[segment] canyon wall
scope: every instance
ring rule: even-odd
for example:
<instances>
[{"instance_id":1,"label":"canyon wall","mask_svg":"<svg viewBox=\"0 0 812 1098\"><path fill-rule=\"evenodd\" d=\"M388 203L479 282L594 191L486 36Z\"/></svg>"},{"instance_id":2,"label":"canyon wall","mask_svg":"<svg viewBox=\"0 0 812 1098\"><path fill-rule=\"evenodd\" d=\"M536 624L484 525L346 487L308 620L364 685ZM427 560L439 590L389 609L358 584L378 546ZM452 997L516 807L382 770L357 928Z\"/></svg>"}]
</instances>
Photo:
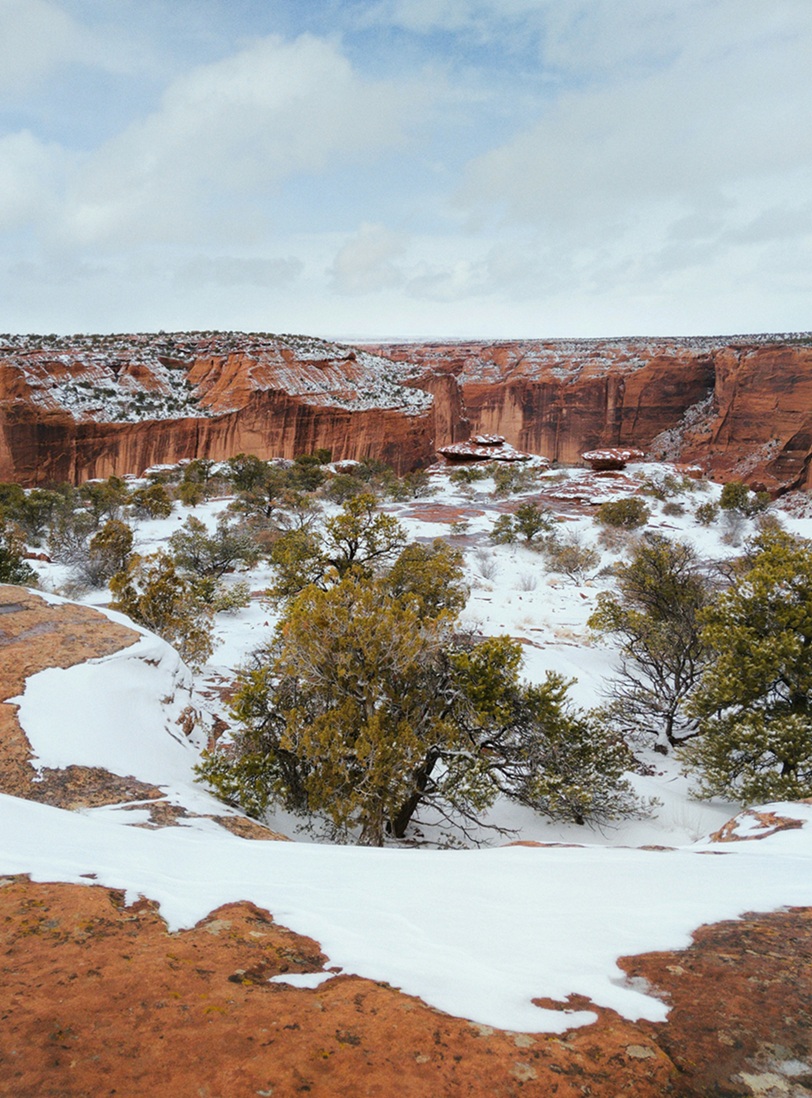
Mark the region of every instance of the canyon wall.
<instances>
[{"instance_id":1,"label":"canyon wall","mask_svg":"<svg viewBox=\"0 0 812 1098\"><path fill-rule=\"evenodd\" d=\"M454 378L454 415L435 413L438 425L453 424L441 433L441 444L460 440L453 423L462 424L464 433L501 433L514 445L562 463L576 463L583 451L611 446L638 447L656 458L702 464L711 476L721 480L740 479L773 493L812 486L812 338L807 335L750 337L471 343L381 344L375 350L411 367L412 382L433 392L438 406L446 399L439 378Z\"/></svg>"},{"instance_id":2,"label":"canyon wall","mask_svg":"<svg viewBox=\"0 0 812 1098\"><path fill-rule=\"evenodd\" d=\"M373 457L387 462L401 473L434 460L434 413L432 397L418 389L402 387L391 376L391 363L354 349L293 337L215 337L100 337L95 343L62 341L58 347L39 347L30 336L22 347L0 348L0 479L31 485L134 473L197 456L223 459L244 451L262 457L293 457L322 447L331 450L335 460Z\"/></svg>"},{"instance_id":3,"label":"canyon wall","mask_svg":"<svg viewBox=\"0 0 812 1098\"><path fill-rule=\"evenodd\" d=\"M0 478L29 485L130 473L200 455L220 460L239 452L288 457L327 447L336 459L374 457L402 472L433 461L437 447L480 433L501 433L516 447L562 463L578 462L583 451L611 446L637 447L657 458L701 463L717 479L741 479L774 492L812 485L812 337L796 335L722 338L465 342L380 345L352 348L305 337L211 333L121 336L0 338Z\"/></svg>"}]
</instances>

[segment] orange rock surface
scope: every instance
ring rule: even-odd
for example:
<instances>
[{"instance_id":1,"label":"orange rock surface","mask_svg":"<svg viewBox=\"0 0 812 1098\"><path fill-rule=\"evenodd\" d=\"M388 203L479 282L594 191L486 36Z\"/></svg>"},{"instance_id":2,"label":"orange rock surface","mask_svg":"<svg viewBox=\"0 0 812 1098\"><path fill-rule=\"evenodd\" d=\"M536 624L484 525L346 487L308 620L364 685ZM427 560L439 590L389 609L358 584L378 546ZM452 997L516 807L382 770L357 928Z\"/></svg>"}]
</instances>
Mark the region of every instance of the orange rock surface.
<instances>
[{"instance_id":1,"label":"orange rock surface","mask_svg":"<svg viewBox=\"0 0 812 1098\"><path fill-rule=\"evenodd\" d=\"M772 492L810 487L812 441L812 340L808 337L762 337L398 344L351 348L303 337L189 333L108 337L8 337L0 345L0 478L29 485L129 473L199 455L222 459L240 452L288 457L327 447L336 459L374 457L402 472L431 462L437 447L465 441L472 433L501 434L518 449L574 465L583 451L609 447L639 447L655 457L701 464L719 479L739 478Z\"/></svg>"},{"instance_id":2,"label":"orange rock surface","mask_svg":"<svg viewBox=\"0 0 812 1098\"><path fill-rule=\"evenodd\" d=\"M37 337L20 337L0 349L0 479L31 485L141 472L155 464L173 464L196 456L223 459L244 451L262 457L292 457L326 447L336 460L375 456L402 473L433 460L434 419L431 398L399 384L391 364L354 349L300 337L258 337L194 333L181 336L72 337L43 344Z\"/></svg>"},{"instance_id":3,"label":"orange rock surface","mask_svg":"<svg viewBox=\"0 0 812 1098\"><path fill-rule=\"evenodd\" d=\"M272 914L244 901L219 908L191 929L170 934L154 905L144 899L126 907L122 893L92 884L37 883L20 876L0 878L0 1094L13 1098L139 1098L146 1093L161 1098L290 1098L307 1093L315 1098L521 1098L664 1098L707 1098L711 1095L801 1098L812 1085L812 911L792 910L701 928L687 950L627 958L620 963L632 979L644 980L671 1004L666 1023L631 1022L600 1008L597 1023L558 1036L499 1031L444 1014L386 984L340 974L313 990L270 981L271 977L322 971L325 960L318 943L278 925ZM25 677L51 665L67 666L131 643L134 634L85 607L46 604L34 594L3 585L0 589L0 702L19 693ZM0 791L70 808L162 795L100 770L46 771L36 782L13 703L0 704ZM761 819L764 834L791 822L772 814ZM269 838L273 834L254 824L244 838ZM170 826L177 821L159 812L150 826ZM549 1007L595 1008L584 1000ZM737 841L732 824L721 838Z\"/></svg>"},{"instance_id":4,"label":"orange rock surface","mask_svg":"<svg viewBox=\"0 0 812 1098\"><path fill-rule=\"evenodd\" d=\"M474 431L504 434L514 446L568 464L576 464L582 451L613 447L637 447L656 458L700 464L720 480L739 479L775 493L790 488L809 488L812 483L812 337L763 336L710 339L634 339L469 343L383 344L374 349L399 361L412 363L420 375L416 383L435 394L438 421L444 423L452 443Z\"/></svg>"}]
</instances>

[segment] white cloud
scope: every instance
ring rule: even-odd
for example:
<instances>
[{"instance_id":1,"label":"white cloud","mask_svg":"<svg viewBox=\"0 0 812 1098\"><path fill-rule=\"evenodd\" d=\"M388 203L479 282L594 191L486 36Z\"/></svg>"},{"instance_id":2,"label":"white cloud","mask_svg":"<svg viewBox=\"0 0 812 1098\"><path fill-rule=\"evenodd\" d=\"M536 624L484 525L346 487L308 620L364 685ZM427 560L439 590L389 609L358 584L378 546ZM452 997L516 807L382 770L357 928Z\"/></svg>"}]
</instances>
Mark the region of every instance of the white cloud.
<instances>
[{"instance_id":1,"label":"white cloud","mask_svg":"<svg viewBox=\"0 0 812 1098\"><path fill-rule=\"evenodd\" d=\"M89 43L81 27L57 5L46 0L0 0L0 89L21 90L31 85L56 65L73 60L85 60L90 56Z\"/></svg>"},{"instance_id":2,"label":"white cloud","mask_svg":"<svg viewBox=\"0 0 812 1098\"><path fill-rule=\"evenodd\" d=\"M142 60L132 48L128 28L104 29L80 22L55 0L0 0L0 93L12 100L20 100L39 83L68 65L74 64L115 72L130 71Z\"/></svg>"},{"instance_id":3,"label":"white cloud","mask_svg":"<svg viewBox=\"0 0 812 1098\"><path fill-rule=\"evenodd\" d=\"M807 0L364 0L352 5L286 5L291 35L324 14L323 30L342 27L346 37L255 37L273 24L264 5L201 5L179 0L0 0L0 83L15 131L0 139L0 227L6 271L0 270L1 326L92 327L248 327L384 334L527 334L780 327L807 315L812 265L812 99L812 4ZM110 95L95 113L87 104L96 94Z\"/></svg>"},{"instance_id":4,"label":"white cloud","mask_svg":"<svg viewBox=\"0 0 812 1098\"><path fill-rule=\"evenodd\" d=\"M403 285L405 275L395 261L403 255L406 249L406 244L400 235L378 224L364 223L356 233L346 241L336 255L330 271L332 287L339 294L364 294Z\"/></svg>"},{"instance_id":5,"label":"white cloud","mask_svg":"<svg viewBox=\"0 0 812 1098\"><path fill-rule=\"evenodd\" d=\"M0 231L14 231L23 227L33 219L44 215L52 208L56 198L56 189L64 169L64 155L58 147L44 144L28 131L23 131L0 138Z\"/></svg>"},{"instance_id":6,"label":"white cloud","mask_svg":"<svg viewBox=\"0 0 812 1098\"><path fill-rule=\"evenodd\" d=\"M677 54L670 62L645 73L638 68L562 93L531 126L473 162L458 196L462 209L503 227L523 225L549 263L561 269L560 287L579 288L614 271L616 278L646 271L646 277L724 256L735 246L784 240L793 225L797 235L809 230L808 196L812 187L812 96L805 59L812 55L812 8L791 3L768 6L721 1L703 5L685 4L686 24L672 42ZM609 11L609 6L581 35L586 55ZM731 19L730 30L716 23L722 11ZM706 24L700 17L702 9L712 16Z\"/></svg>"},{"instance_id":7,"label":"white cloud","mask_svg":"<svg viewBox=\"0 0 812 1098\"><path fill-rule=\"evenodd\" d=\"M416 85L364 81L333 43L306 35L288 43L277 37L262 38L224 60L202 65L177 78L166 90L159 110L130 127L91 156L69 199L65 235L84 245L114 245L148 240L189 241L213 231L222 239L237 236L246 241L259 239L268 230L265 215L253 200L270 196L280 181L304 172L318 174L356 160L361 174L373 156L404 141L407 128L428 92Z\"/></svg>"}]
</instances>

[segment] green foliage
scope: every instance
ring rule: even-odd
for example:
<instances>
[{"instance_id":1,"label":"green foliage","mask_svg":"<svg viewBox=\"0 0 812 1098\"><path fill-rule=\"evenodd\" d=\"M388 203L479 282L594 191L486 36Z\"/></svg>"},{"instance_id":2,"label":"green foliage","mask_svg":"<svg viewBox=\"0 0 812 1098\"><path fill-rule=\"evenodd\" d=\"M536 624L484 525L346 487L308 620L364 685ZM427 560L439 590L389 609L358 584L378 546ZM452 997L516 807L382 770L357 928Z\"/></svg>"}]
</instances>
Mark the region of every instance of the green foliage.
<instances>
[{"instance_id":1,"label":"green foliage","mask_svg":"<svg viewBox=\"0 0 812 1098\"><path fill-rule=\"evenodd\" d=\"M249 605L251 597L249 585L244 581L228 584L216 583L211 598L207 600L212 609L216 613L232 613Z\"/></svg>"},{"instance_id":2,"label":"green foliage","mask_svg":"<svg viewBox=\"0 0 812 1098\"><path fill-rule=\"evenodd\" d=\"M727 483L723 487L719 503L721 510L729 512L737 512L742 515L750 517L766 507L770 499L769 494L764 492L754 492L743 482L734 480Z\"/></svg>"},{"instance_id":3,"label":"green foliage","mask_svg":"<svg viewBox=\"0 0 812 1098\"><path fill-rule=\"evenodd\" d=\"M701 504L695 509L694 514L700 525L705 526L711 525L718 519L720 511L719 505L711 500Z\"/></svg>"},{"instance_id":4,"label":"green foliage","mask_svg":"<svg viewBox=\"0 0 812 1098\"><path fill-rule=\"evenodd\" d=\"M375 569L392 561L406 543L405 531L393 516L378 512L376 498L369 492L348 499L340 513L324 522L322 531L298 529L282 535L272 546L270 557L276 568L276 581L268 593L272 599L285 599L294 596L308 584L315 584L325 589L339 580L351 570L369 576Z\"/></svg>"},{"instance_id":5,"label":"green foliage","mask_svg":"<svg viewBox=\"0 0 812 1098\"><path fill-rule=\"evenodd\" d=\"M538 471L536 467L517 462L503 462L490 464L490 472L494 481L494 496L502 497L532 490L536 486L538 479Z\"/></svg>"},{"instance_id":6,"label":"green foliage","mask_svg":"<svg viewBox=\"0 0 812 1098\"><path fill-rule=\"evenodd\" d=\"M333 502L343 504L348 500L367 491L367 485L361 479L350 474L342 473L331 477L323 488L323 497Z\"/></svg>"},{"instance_id":7,"label":"green foliage","mask_svg":"<svg viewBox=\"0 0 812 1098\"><path fill-rule=\"evenodd\" d=\"M386 487L387 494L392 500L403 501L425 497L431 492L431 482L428 474L423 469L418 469L399 477L393 475Z\"/></svg>"},{"instance_id":8,"label":"green foliage","mask_svg":"<svg viewBox=\"0 0 812 1098\"><path fill-rule=\"evenodd\" d=\"M24 544L17 530L0 516L0 583L34 587L39 583L36 574L24 558Z\"/></svg>"},{"instance_id":9,"label":"green foliage","mask_svg":"<svg viewBox=\"0 0 812 1098\"><path fill-rule=\"evenodd\" d=\"M172 558L163 552L146 557L134 554L129 558L126 567L112 577L109 586L114 597L111 607L124 613L137 623L156 633L175 647L185 661L195 668L202 666L211 654L213 647L211 638L212 610L199 596L193 583L179 574Z\"/></svg>"},{"instance_id":10,"label":"green foliage","mask_svg":"<svg viewBox=\"0 0 812 1098\"><path fill-rule=\"evenodd\" d=\"M597 605L587 624L598 633L614 636L620 643L621 667L612 687L611 716L626 730L663 732L672 745L693 733L694 727L684 716L684 707L701 674L707 654L700 637L700 615L709 598L708 583L700 569L696 554L689 546L652 534L638 546L629 562L615 566L618 594L600 592Z\"/></svg>"},{"instance_id":11,"label":"green foliage","mask_svg":"<svg viewBox=\"0 0 812 1098\"><path fill-rule=\"evenodd\" d=\"M547 814L576 820L605 819L635 811L634 799L621 774L627 760L616 740L568 706L565 682L553 675L539 688L520 683L521 645L505 636L477 642L453 633L455 606L439 596L438 582L445 573L458 584L460 565L454 552L436 542L430 552L419 546L404 550L389 575L373 580L353 571L327 590L308 585L289 604L271 643L239 677L232 711L242 726L234 744L207 755L200 772L222 794L258 816L273 803L327 820L336 835L379 846L387 833L402 838L416 812L426 805L463 828L474 823L500 793Z\"/></svg>"},{"instance_id":12,"label":"green foliage","mask_svg":"<svg viewBox=\"0 0 812 1098\"><path fill-rule=\"evenodd\" d=\"M525 688L516 724L518 731L518 777L515 799L553 818L562 818L582 825L589 821L604 822L640 813L645 809L637 800L625 774L635 762L622 738L589 714L584 714L573 708L567 697L568 683L558 674L548 672L544 684Z\"/></svg>"},{"instance_id":13,"label":"green foliage","mask_svg":"<svg viewBox=\"0 0 812 1098\"><path fill-rule=\"evenodd\" d=\"M462 552L439 537L430 545L414 543L404 547L383 580L384 587L396 599L413 598L417 603L421 617L436 618L444 613L456 616L465 606L469 592L463 580L464 570L464 558Z\"/></svg>"},{"instance_id":14,"label":"green foliage","mask_svg":"<svg viewBox=\"0 0 812 1098\"><path fill-rule=\"evenodd\" d=\"M685 762L699 777L699 796L730 796L750 803L774 799L795 799L812 795L812 545L771 529L753 540L729 588L718 596L703 615L702 640L712 655L691 704L702 735L683 750Z\"/></svg>"},{"instance_id":15,"label":"green foliage","mask_svg":"<svg viewBox=\"0 0 812 1098\"><path fill-rule=\"evenodd\" d=\"M98 528L98 524L91 514L83 510L76 511L66 510L57 515L49 533L47 545L49 554L53 560L66 564L81 565L87 558L89 539Z\"/></svg>"},{"instance_id":16,"label":"green foliage","mask_svg":"<svg viewBox=\"0 0 812 1098\"><path fill-rule=\"evenodd\" d=\"M514 525L513 516L508 514L502 514L496 519L489 535L490 540L497 544L511 544L516 541L517 533Z\"/></svg>"},{"instance_id":17,"label":"green foliage","mask_svg":"<svg viewBox=\"0 0 812 1098\"><path fill-rule=\"evenodd\" d=\"M268 463L253 455L241 453L231 458L226 462L227 474L237 492L241 492L254 490L263 484L267 475Z\"/></svg>"},{"instance_id":18,"label":"green foliage","mask_svg":"<svg viewBox=\"0 0 812 1098\"><path fill-rule=\"evenodd\" d=\"M541 533L550 533L554 531L556 523L551 511L532 501L528 501L518 506L512 514L499 515L490 533L490 539L496 543L511 543L521 536L528 544Z\"/></svg>"},{"instance_id":19,"label":"green foliage","mask_svg":"<svg viewBox=\"0 0 812 1098\"><path fill-rule=\"evenodd\" d=\"M21 513L25 506L26 494L24 490L19 484L10 482L0 482L0 515L18 522Z\"/></svg>"},{"instance_id":20,"label":"green foliage","mask_svg":"<svg viewBox=\"0 0 812 1098\"><path fill-rule=\"evenodd\" d=\"M106 480L86 482L79 487L78 495L87 510L92 516L96 525L100 524L103 519L114 519L119 518L123 507L130 501L129 490L125 482L120 477L112 476Z\"/></svg>"},{"instance_id":21,"label":"green foliage","mask_svg":"<svg viewBox=\"0 0 812 1098\"><path fill-rule=\"evenodd\" d=\"M254 784L245 803L279 798L287 807L326 815L339 833L358 828L361 843L381 845L387 820L391 825L412 791L413 774L424 764L427 750L445 743L450 733L440 701L431 688L439 646L439 626L431 619L421 620L414 600L393 598L379 586L350 576L327 592L308 586L292 603L272 643L257 667L240 677L233 712L246 726L241 749L242 760L231 771L248 785L260 754L266 760L259 788ZM217 778L204 763L203 772L211 781Z\"/></svg>"},{"instance_id":22,"label":"green foliage","mask_svg":"<svg viewBox=\"0 0 812 1098\"><path fill-rule=\"evenodd\" d=\"M600 553L584 544L574 535L565 538L549 537L544 541L543 550L547 565L551 571L565 575L575 583L581 583L590 571L596 568L600 562Z\"/></svg>"},{"instance_id":23,"label":"green foliage","mask_svg":"<svg viewBox=\"0 0 812 1098\"><path fill-rule=\"evenodd\" d=\"M166 487L159 482L133 491L130 499L135 515L142 518L166 518L172 513L172 500Z\"/></svg>"},{"instance_id":24,"label":"green foliage","mask_svg":"<svg viewBox=\"0 0 812 1098\"><path fill-rule=\"evenodd\" d=\"M205 499L205 492L203 484L192 480L188 480L184 479L179 485L176 493L177 497L184 506L195 507Z\"/></svg>"},{"instance_id":25,"label":"green foliage","mask_svg":"<svg viewBox=\"0 0 812 1098\"><path fill-rule=\"evenodd\" d=\"M184 466L182 480L178 488L178 498L189 505L194 506L194 502L188 497L196 497L199 492L202 499L209 500L216 492L221 491L226 482L225 478L218 471L218 464L211 459L205 458L196 458Z\"/></svg>"},{"instance_id":26,"label":"green foliage","mask_svg":"<svg viewBox=\"0 0 812 1098\"><path fill-rule=\"evenodd\" d=\"M117 573L126 568L133 546L133 531L127 524L119 520L111 519L97 532L90 538L86 556L77 562L81 579L95 588L103 586Z\"/></svg>"},{"instance_id":27,"label":"green foliage","mask_svg":"<svg viewBox=\"0 0 812 1098\"><path fill-rule=\"evenodd\" d=\"M323 484L327 475L320 466L325 463L320 461L318 454L298 456L288 471L287 486L293 490L305 492L313 492ZM328 451L321 451L322 454L330 452Z\"/></svg>"},{"instance_id":28,"label":"green foliage","mask_svg":"<svg viewBox=\"0 0 812 1098\"><path fill-rule=\"evenodd\" d=\"M621 499L608 501L599 506L597 512L597 521L604 526L628 529L637 529L645 525L650 517L650 510L639 496Z\"/></svg>"},{"instance_id":29,"label":"green foliage","mask_svg":"<svg viewBox=\"0 0 812 1098\"><path fill-rule=\"evenodd\" d=\"M449 480L452 484L464 486L469 486L479 481L487 479L491 474L491 467L483 464L473 464L471 465L463 465L453 470L449 475Z\"/></svg>"},{"instance_id":30,"label":"green foliage","mask_svg":"<svg viewBox=\"0 0 812 1098\"><path fill-rule=\"evenodd\" d=\"M679 476L669 472L661 472L643 479L640 490L643 493L661 501L666 501L680 494L697 491L700 486L700 481L687 476Z\"/></svg>"},{"instance_id":31,"label":"green foliage","mask_svg":"<svg viewBox=\"0 0 812 1098\"><path fill-rule=\"evenodd\" d=\"M15 518L31 542L38 545L48 529L71 504L65 494L52 490L35 488L26 494L16 510Z\"/></svg>"},{"instance_id":32,"label":"green foliage","mask_svg":"<svg viewBox=\"0 0 812 1098\"><path fill-rule=\"evenodd\" d=\"M542 507L534 502L527 502L520 505L516 510L513 516L514 528L528 543L541 533L550 533L556 528L556 522L552 513L548 508Z\"/></svg>"},{"instance_id":33,"label":"green foliage","mask_svg":"<svg viewBox=\"0 0 812 1098\"><path fill-rule=\"evenodd\" d=\"M219 516L214 533L210 533L204 523L191 515L180 529L169 537L168 546L178 568L202 577L220 577L238 564L251 565L257 562L259 554L257 547L249 531L243 526L233 524L224 516Z\"/></svg>"}]
</instances>

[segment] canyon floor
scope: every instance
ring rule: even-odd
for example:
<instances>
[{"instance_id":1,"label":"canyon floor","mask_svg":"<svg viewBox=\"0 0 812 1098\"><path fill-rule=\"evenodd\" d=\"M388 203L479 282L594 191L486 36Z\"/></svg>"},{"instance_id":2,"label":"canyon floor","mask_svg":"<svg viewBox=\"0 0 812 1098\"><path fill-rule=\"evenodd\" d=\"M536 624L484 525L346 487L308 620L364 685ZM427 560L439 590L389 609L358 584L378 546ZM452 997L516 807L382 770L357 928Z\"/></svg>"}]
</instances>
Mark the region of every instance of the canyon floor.
<instances>
[{"instance_id":1,"label":"canyon floor","mask_svg":"<svg viewBox=\"0 0 812 1098\"><path fill-rule=\"evenodd\" d=\"M260 568L245 576L257 594L247 609L217 617L215 654L201 676L192 677L169 646L101 609L105 593L90 593L82 606L47 593L66 581L58 567L41 562L42 594L0 587L0 756L2 975L0 982L0 1092L12 1095L353 1095L730 1095L795 1098L812 1092L812 883L812 806L785 803L743 813L735 803L697 803L672 760L650 751L634 781L639 794L660 800L649 816L600 831L546 821L500 804L486 822L509 832L481 831L479 849L440 849L441 834L429 819L406 847L374 851L325 845L280 815L266 829L216 801L195 782L193 767L214 718L229 720L221 696L237 665L267 635L275 617L258 595L270 576ZM464 492L436 473L430 498L389 506L414 537L450 536L465 550L471 587L466 622L485 636L504 631L523 640L528 679L554 668L577 680L572 694L582 706L599 703L616 654L587 634L586 622L613 552L603 548L599 567L577 581L547 572L529 547L492 545L486 535L495 518L517 502L493 499L486 482ZM616 478L556 473L532 493L587 542L596 542L593 506L658 471L641 465ZM708 559L736 554L720 527L698 528L686 493L684 515L667 515L654 503L650 528L695 542ZM158 546L189 512L177 505L170 519L139 523L140 547ZM194 509L209 524L228 504L224 499ZM783 522L802 533L810 522L783 512Z\"/></svg>"}]
</instances>

